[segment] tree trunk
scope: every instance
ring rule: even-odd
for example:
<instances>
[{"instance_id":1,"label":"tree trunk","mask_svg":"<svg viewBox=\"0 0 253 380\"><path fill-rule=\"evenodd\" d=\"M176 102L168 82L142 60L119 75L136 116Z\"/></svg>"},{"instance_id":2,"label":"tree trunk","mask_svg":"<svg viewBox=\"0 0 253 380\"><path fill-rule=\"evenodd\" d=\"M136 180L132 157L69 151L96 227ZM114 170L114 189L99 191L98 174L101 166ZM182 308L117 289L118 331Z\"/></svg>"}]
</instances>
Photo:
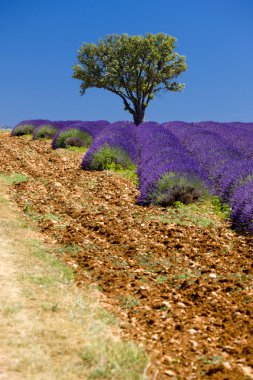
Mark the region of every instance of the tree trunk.
<instances>
[{"instance_id":1,"label":"tree trunk","mask_svg":"<svg viewBox=\"0 0 253 380\"><path fill-rule=\"evenodd\" d=\"M144 111L143 111L139 109L138 109L133 116L134 122L137 126L143 122L144 120Z\"/></svg>"}]
</instances>

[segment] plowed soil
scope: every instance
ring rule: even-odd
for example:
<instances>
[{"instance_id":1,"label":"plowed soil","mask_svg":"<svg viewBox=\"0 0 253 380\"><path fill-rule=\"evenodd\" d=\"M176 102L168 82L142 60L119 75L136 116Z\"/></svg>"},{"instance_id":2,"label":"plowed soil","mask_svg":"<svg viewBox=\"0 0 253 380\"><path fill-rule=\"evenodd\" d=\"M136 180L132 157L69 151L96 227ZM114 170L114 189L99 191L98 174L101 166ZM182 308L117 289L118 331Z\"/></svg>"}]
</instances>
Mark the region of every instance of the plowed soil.
<instances>
[{"instance_id":1,"label":"plowed soil","mask_svg":"<svg viewBox=\"0 0 253 380\"><path fill-rule=\"evenodd\" d=\"M19 206L26 214L34 219L47 240L57 247L63 246L63 256L69 265L75 266L80 287L86 280L85 271L89 271L93 280L107 297L112 306L122 319L123 336L133 338L147 348L151 356L151 363L148 373L150 379L253 379L253 241L251 236L241 236L232 231L229 224L221 221L208 227L184 226L162 221L167 210L157 207L143 207L136 205L137 190L131 182L113 173L107 172L87 172L80 169L81 154L62 150L53 151L48 141L33 141L28 138L10 137L8 133L1 133L0 138L0 173L22 173L28 176L28 181L12 185L10 192Z\"/></svg>"}]
</instances>

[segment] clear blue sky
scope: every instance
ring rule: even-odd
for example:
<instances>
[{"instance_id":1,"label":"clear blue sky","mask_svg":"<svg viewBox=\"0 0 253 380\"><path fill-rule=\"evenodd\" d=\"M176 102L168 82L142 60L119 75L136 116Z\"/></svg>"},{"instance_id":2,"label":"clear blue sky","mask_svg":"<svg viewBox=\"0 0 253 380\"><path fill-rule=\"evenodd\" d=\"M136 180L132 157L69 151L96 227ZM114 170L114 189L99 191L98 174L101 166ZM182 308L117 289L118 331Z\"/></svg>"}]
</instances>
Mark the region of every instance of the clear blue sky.
<instances>
[{"instance_id":1,"label":"clear blue sky","mask_svg":"<svg viewBox=\"0 0 253 380\"><path fill-rule=\"evenodd\" d=\"M80 96L80 82L72 78L72 67L76 60L77 52L82 42L96 42L100 38L113 33L130 35L163 32L176 37L178 41L176 50L187 57L188 70L179 78L187 85L183 93L163 93L151 102L146 114L146 120L154 120L159 122L173 120L196 121L205 120L228 121L253 121L253 0L104 0L0 0L0 122L12 126L21 120L33 118L98 120L105 119L110 121L123 120L131 120L131 115L124 111L121 101L117 96L100 89L89 89L85 96Z\"/></svg>"}]
</instances>

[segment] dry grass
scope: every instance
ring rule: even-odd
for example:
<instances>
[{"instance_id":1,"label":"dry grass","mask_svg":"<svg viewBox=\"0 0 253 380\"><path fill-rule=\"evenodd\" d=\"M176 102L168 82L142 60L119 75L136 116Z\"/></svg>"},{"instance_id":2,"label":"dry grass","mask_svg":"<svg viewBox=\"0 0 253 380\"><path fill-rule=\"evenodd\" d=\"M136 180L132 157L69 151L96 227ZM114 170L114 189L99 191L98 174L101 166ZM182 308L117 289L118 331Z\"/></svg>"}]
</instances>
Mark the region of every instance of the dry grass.
<instances>
[{"instance_id":1,"label":"dry grass","mask_svg":"<svg viewBox=\"0 0 253 380\"><path fill-rule=\"evenodd\" d=\"M1 290L0 297L0 309L1 317L0 338L1 342L0 353L1 362L0 379L45 379L49 380L100 379L145 379L145 368L148 363L147 355L132 342L123 342L120 338L117 318L101 306L101 298L99 292L93 287L88 287L84 290L78 289L75 284L73 271L58 260L45 249L38 233L22 226L25 225L21 219L17 219L17 210L12 210L7 198L1 194L0 205L1 216L0 221L0 252L1 258L0 281ZM4 192L3 180L0 184L0 194Z\"/></svg>"}]
</instances>

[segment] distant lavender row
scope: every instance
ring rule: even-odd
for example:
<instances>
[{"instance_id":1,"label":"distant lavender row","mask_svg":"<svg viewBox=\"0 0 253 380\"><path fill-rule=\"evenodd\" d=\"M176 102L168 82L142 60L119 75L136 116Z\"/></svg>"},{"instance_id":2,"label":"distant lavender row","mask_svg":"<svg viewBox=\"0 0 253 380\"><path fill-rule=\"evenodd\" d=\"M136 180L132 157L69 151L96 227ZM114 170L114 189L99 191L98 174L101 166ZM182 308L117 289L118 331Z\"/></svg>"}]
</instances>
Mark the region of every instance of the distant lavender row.
<instances>
[{"instance_id":1,"label":"distant lavender row","mask_svg":"<svg viewBox=\"0 0 253 380\"><path fill-rule=\"evenodd\" d=\"M12 130L11 135L20 135L30 133L32 133L34 139L40 136L41 130L48 128L48 137L52 137L60 130L70 128L75 128L73 127L79 128L81 125L84 129L88 127L88 132L92 137L100 132L101 128L105 125L109 125L110 123L104 120L92 121L88 121L88 122L80 120L56 120L54 121L46 119L35 119L33 120L25 120L17 124Z\"/></svg>"},{"instance_id":2,"label":"distant lavender row","mask_svg":"<svg viewBox=\"0 0 253 380\"><path fill-rule=\"evenodd\" d=\"M18 123L13 129L16 127L23 125L34 125L32 126L36 127L40 125L50 123L51 121L47 119L32 119L30 120L25 120Z\"/></svg>"},{"instance_id":3,"label":"distant lavender row","mask_svg":"<svg viewBox=\"0 0 253 380\"><path fill-rule=\"evenodd\" d=\"M72 121L52 121L48 119L32 119L30 120L26 120L22 121L15 126L12 130L11 135L15 136L16 135L23 134L32 133L34 139L38 135L40 128L42 128L45 126L50 126L55 128L56 129L60 129L73 124L79 122L78 120Z\"/></svg>"}]
</instances>

